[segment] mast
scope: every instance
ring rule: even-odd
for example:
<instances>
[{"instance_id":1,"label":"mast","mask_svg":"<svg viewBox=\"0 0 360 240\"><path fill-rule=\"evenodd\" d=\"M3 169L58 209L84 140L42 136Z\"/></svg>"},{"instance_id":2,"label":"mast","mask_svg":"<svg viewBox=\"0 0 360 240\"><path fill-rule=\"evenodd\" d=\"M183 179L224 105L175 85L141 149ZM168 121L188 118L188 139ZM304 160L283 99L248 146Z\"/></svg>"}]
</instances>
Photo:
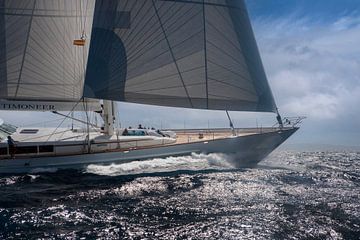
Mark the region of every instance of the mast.
<instances>
[{"instance_id":1,"label":"mast","mask_svg":"<svg viewBox=\"0 0 360 240\"><path fill-rule=\"evenodd\" d=\"M103 112L102 116L104 121L104 134L112 136L114 133L114 122L115 118L114 113L114 105L113 101L105 100L103 100Z\"/></svg>"}]
</instances>

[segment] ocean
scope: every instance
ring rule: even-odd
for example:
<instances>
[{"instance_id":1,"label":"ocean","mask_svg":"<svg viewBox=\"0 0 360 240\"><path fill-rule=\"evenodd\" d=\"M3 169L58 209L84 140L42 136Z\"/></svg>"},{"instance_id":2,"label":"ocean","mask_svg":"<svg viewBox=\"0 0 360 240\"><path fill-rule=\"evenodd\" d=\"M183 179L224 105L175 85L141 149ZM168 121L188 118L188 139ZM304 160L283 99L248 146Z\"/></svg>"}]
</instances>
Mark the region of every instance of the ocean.
<instances>
[{"instance_id":1,"label":"ocean","mask_svg":"<svg viewBox=\"0 0 360 240\"><path fill-rule=\"evenodd\" d=\"M360 239L360 152L314 152L276 151L254 168L237 169L228 163L228 156L216 154L203 155L198 153L191 156L159 159L106 166L90 165L85 171L63 171L17 175L0 176L0 239Z\"/></svg>"}]
</instances>

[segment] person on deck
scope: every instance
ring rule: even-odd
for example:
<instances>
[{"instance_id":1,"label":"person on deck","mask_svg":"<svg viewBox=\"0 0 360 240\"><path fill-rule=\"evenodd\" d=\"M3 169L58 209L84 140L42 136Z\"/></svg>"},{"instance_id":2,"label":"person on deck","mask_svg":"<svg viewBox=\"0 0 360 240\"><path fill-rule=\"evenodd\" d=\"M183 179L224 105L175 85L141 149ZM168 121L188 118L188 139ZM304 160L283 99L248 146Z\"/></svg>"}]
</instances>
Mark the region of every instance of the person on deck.
<instances>
[{"instance_id":1,"label":"person on deck","mask_svg":"<svg viewBox=\"0 0 360 240\"><path fill-rule=\"evenodd\" d=\"M128 136L129 134L127 129L125 128L122 134L124 136Z\"/></svg>"},{"instance_id":2,"label":"person on deck","mask_svg":"<svg viewBox=\"0 0 360 240\"><path fill-rule=\"evenodd\" d=\"M12 159L13 157L14 159L15 151L16 151L15 142L11 137L12 136L8 136L7 139L7 141L9 149L9 153Z\"/></svg>"}]
</instances>

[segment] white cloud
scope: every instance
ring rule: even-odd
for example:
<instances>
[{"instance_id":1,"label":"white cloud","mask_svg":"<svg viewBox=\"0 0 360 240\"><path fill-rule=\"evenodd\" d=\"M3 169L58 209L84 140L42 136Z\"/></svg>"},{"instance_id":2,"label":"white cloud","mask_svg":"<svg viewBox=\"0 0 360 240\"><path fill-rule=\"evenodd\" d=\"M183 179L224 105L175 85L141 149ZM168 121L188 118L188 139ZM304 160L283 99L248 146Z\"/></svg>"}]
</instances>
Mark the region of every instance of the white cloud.
<instances>
[{"instance_id":1,"label":"white cloud","mask_svg":"<svg viewBox=\"0 0 360 240\"><path fill-rule=\"evenodd\" d=\"M360 17L358 16L346 16L342 17L334 22L333 26L335 30L344 30L360 26Z\"/></svg>"},{"instance_id":2,"label":"white cloud","mask_svg":"<svg viewBox=\"0 0 360 240\"><path fill-rule=\"evenodd\" d=\"M360 49L358 45L360 41L360 17L350 16L343 17L327 25L322 24L306 19L297 19L292 16L285 19L257 19L255 26L256 35L259 36L258 41L266 71L280 110L288 115L306 115L315 121L329 120L333 121L341 119L343 115L352 115L355 119L360 120L360 111L353 107L360 105L359 91L360 81Z\"/></svg>"}]
</instances>

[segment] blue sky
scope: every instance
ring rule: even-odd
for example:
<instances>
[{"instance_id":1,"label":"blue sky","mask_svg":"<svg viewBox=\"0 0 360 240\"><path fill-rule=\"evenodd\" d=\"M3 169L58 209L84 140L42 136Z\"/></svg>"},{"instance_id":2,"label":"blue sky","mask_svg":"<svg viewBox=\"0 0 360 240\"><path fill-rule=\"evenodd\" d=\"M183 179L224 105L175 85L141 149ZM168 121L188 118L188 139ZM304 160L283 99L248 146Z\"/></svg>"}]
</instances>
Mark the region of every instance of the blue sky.
<instances>
[{"instance_id":1,"label":"blue sky","mask_svg":"<svg viewBox=\"0 0 360 240\"><path fill-rule=\"evenodd\" d=\"M355 0L319 0L315 1L305 0L247 0L248 9L269 81L274 93L278 106L283 114L296 115L304 115L308 117L301 130L288 142L320 143L344 145L360 145L360 46L360 2Z\"/></svg>"},{"instance_id":2,"label":"blue sky","mask_svg":"<svg viewBox=\"0 0 360 240\"><path fill-rule=\"evenodd\" d=\"M324 22L330 22L344 15L351 14L355 11L359 11L359 1L355 0L287 0L246 0L247 5L250 13L254 18L261 17L283 18L287 18L290 14L298 13L300 17L311 18L315 21L320 19Z\"/></svg>"},{"instance_id":3,"label":"blue sky","mask_svg":"<svg viewBox=\"0 0 360 240\"><path fill-rule=\"evenodd\" d=\"M264 66L278 106L283 116L308 116L299 132L287 141L293 143L329 144L355 146L360 146L360 24L360 0L246 0L250 16ZM119 103L120 120L123 126L135 125L140 122L147 126L163 127L167 128L196 127L228 127L226 112L167 108ZM236 127L261 126L272 125L275 121L275 114L230 112ZM21 125L31 122L59 118L45 113L22 113L20 118L18 113L12 112L2 112L0 116L6 121Z\"/></svg>"}]
</instances>

